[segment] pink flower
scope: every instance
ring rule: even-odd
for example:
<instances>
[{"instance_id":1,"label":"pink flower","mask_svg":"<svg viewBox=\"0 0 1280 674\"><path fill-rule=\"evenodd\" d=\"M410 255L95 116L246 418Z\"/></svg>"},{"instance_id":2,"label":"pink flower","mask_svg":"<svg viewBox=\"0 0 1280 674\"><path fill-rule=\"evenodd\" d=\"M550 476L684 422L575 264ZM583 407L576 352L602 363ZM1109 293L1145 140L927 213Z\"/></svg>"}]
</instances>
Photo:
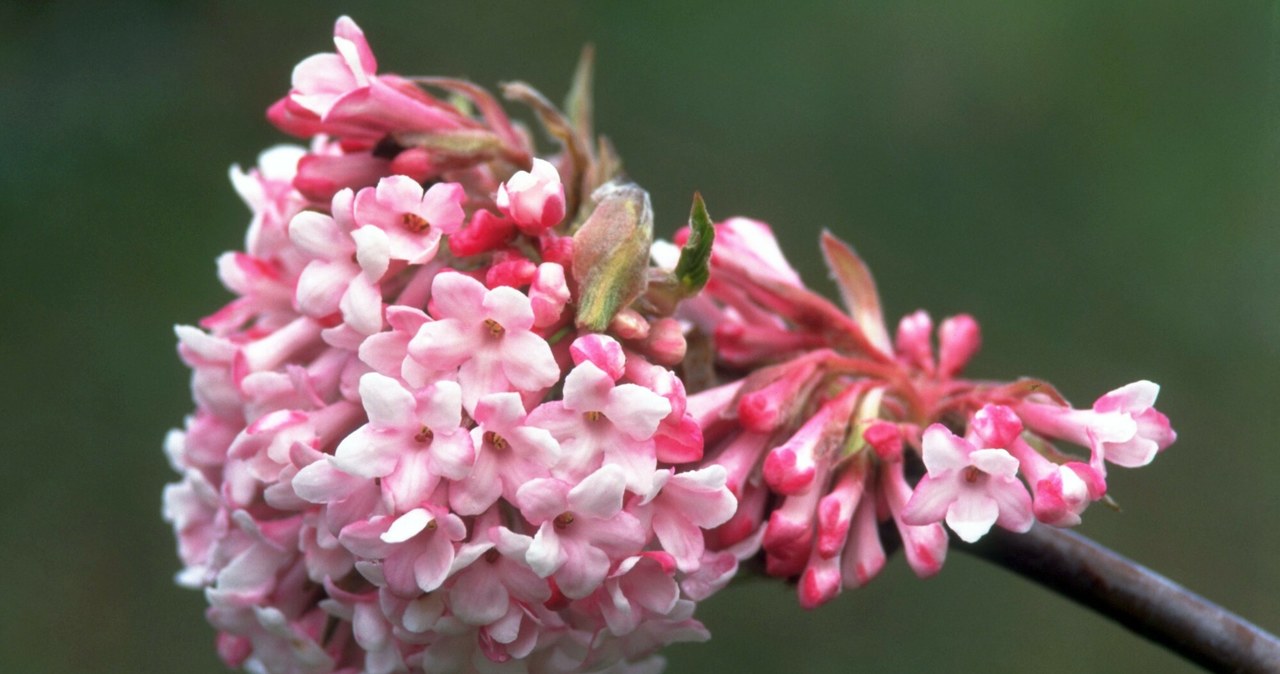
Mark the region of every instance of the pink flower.
<instances>
[{"instance_id":1,"label":"pink flower","mask_svg":"<svg viewBox=\"0 0 1280 674\"><path fill-rule=\"evenodd\" d=\"M559 446L548 430L530 424L519 395L515 393L497 393L484 396L477 403L474 414L477 425L471 432L473 445L476 449L476 459L468 479L457 483L450 491L450 502L461 515L474 515L485 511L501 497L513 503L518 489L532 479L550 477L549 467L555 464L559 455Z\"/></svg>"},{"instance_id":2,"label":"pink flower","mask_svg":"<svg viewBox=\"0 0 1280 674\"><path fill-rule=\"evenodd\" d=\"M458 516L434 506L426 506L413 509L397 517L382 516L349 525L342 530L339 540L358 557L381 562L375 574L369 566L357 566L372 583L388 588L400 597L416 597L419 593L433 592L445 582L456 555L455 542L465 538L466 527Z\"/></svg>"},{"instance_id":3,"label":"pink flower","mask_svg":"<svg viewBox=\"0 0 1280 674\"><path fill-rule=\"evenodd\" d=\"M725 485L727 471L720 465L712 465L701 469L676 473L668 468L657 472L651 492L641 502L640 509L649 519L649 524L662 546L672 557L680 570L687 573L697 570L705 548L703 530L709 530L729 520L736 510L737 500Z\"/></svg>"},{"instance_id":4,"label":"pink flower","mask_svg":"<svg viewBox=\"0 0 1280 674\"><path fill-rule=\"evenodd\" d=\"M471 277L455 272L444 272L435 278L432 290L432 313L438 320L423 324L409 345L409 354L425 368L439 372L458 368L458 380L461 385L464 404L468 410L473 410L480 397L486 394L513 390L536 391L554 384L559 379L560 371L546 341L531 331L534 315L529 298L515 289L506 286L489 289Z\"/></svg>"},{"instance_id":5,"label":"pink flower","mask_svg":"<svg viewBox=\"0 0 1280 674\"><path fill-rule=\"evenodd\" d=\"M553 578L565 596L574 599L585 597L597 589L607 576L613 559L619 559L637 553L645 542L644 530L639 520L631 513L623 509L623 497L626 487L626 477L622 468L610 464L601 468L575 484L552 478L534 479L518 489L516 500L524 517L538 528L526 556L528 563L539 576Z\"/></svg>"},{"instance_id":6,"label":"pink flower","mask_svg":"<svg viewBox=\"0 0 1280 674\"><path fill-rule=\"evenodd\" d=\"M340 97L356 89L369 85L377 70L376 60L362 31L349 16L341 16L335 24L334 32L335 53L317 54L307 58L295 66L292 77L293 91L290 97L293 102L320 117L324 117Z\"/></svg>"},{"instance_id":7,"label":"pink flower","mask_svg":"<svg viewBox=\"0 0 1280 674\"><path fill-rule=\"evenodd\" d=\"M560 223L565 215L565 191L558 172L551 163L539 158L533 158L531 171L518 171L499 187L496 199L498 208L516 222L520 230L533 237Z\"/></svg>"},{"instance_id":8,"label":"pink flower","mask_svg":"<svg viewBox=\"0 0 1280 674\"><path fill-rule=\"evenodd\" d=\"M638 493L647 493L656 468L656 450L653 437L660 423L671 411L670 403L657 393L636 384L619 384L591 360L584 360L571 371L565 379L563 400L542 404L531 416L531 421L549 430L562 445L562 459L556 468L564 476L572 479L581 478L603 465L621 467L629 489Z\"/></svg>"},{"instance_id":9,"label":"pink flower","mask_svg":"<svg viewBox=\"0 0 1280 674\"><path fill-rule=\"evenodd\" d=\"M357 194L354 204L354 218L359 224L375 226L386 234L390 259L404 260L411 264L423 264L435 255L442 234L452 234L461 227L464 217L462 206L465 196L462 186L456 183L436 183L424 192L421 184L407 176L397 175L380 179L376 188L364 188Z\"/></svg>"},{"instance_id":10,"label":"pink flower","mask_svg":"<svg viewBox=\"0 0 1280 674\"><path fill-rule=\"evenodd\" d=\"M468 475L475 456L470 434L461 426L461 394L457 384L450 381L440 381L415 395L392 378L376 373L367 373L360 379L360 396L370 421L343 439L335 451L334 464L348 474L369 478L381 478L383 490L399 513L414 508L430 499L440 479L460 480Z\"/></svg>"},{"instance_id":11,"label":"pink flower","mask_svg":"<svg viewBox=\"0 0 1280 674\"><path fill-rule=\"evenodd\" d=\"M1018 461L1003 449L978 449L968 441L955 435L940 424L934 424L925 430L923 438L923 457L928 473L916 486L913 494L902 514L904 522L914 525L922 525L943 520L961 539L973 543L987 533L994 523L1012 531L1023 532L1029 530L1033 522L1031 499L1023 485L1017 479Z\"/></svg>"},{"instance_id":12,"label":"pink flower","mask_svg":"<svg viewBox=\"0 0 1280 674\"><path fill-rule=\"evenodd\" d=\"M1088 447L1092 450L1090 465L1101 474L1105 475L1104 461L1131 468L1149 464L1157 454L1173 443L1177 437L1166 416L1153 407L1160 389L1157 384L1144 380L1129 384L1105 394L1096 401L1091 410L1079 410L1056 405L1028 402L1016 406L1017 413L1033 431Z\"/></svg>"},{"instance_id":13,"label":"pink flower","mask_svg":"<svg viewBox=\"0 0 1280 674\"><path fill-rule=\"evenodd\" d=\"M388 268L389 256L384 235L375 227L356 228L351 214L352 192L344 189L333 197L332 217L312 211L303 211L292 219L289 226L290 237L294 244L313 258L302 272L297 284L296 299L299 310L306 315L320 319L340 310L345 322L362 334L372 334L379 331L382 325L382 295L377 283Z\"/></svg>"}]
</instances>

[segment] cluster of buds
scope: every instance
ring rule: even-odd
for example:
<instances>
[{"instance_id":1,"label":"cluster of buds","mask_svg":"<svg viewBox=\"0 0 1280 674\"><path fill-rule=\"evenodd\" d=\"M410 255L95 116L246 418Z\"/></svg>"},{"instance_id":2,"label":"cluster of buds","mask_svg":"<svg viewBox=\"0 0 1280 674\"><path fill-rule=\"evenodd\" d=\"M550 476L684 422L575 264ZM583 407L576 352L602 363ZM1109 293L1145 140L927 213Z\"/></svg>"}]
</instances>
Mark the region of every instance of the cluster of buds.
<instances>
[{"instance_id":1,"label":"cluster of buds","mask_svg":"<svg viewBox=\"0 0 1280 674\"><path fill-rule=\"evenodd\" d=\"M728 521L737 507L720 466L698 466L703 444L680 379L670 368L684 358L684 334L670 312L696 287L648 264L653 224L646 193L617 179L617 163L605 141L591 142L588 59L584 61L565 115L524 84L507 85L506 97L530 104L565 151L548 159L536 157L527 132L511 122L491 94L467 82L380 75L361 29L344 16L335 27L336 52L311 56L295 67L292 89L267 116L286 132L312 139L311 149L280 147L264 152L256 169L231 171L233 184L254 213L244 250L219 258L219 276L237 298L195 327L178 327L179 354L193 370L194 413L167 440L168 455L183 479L165 489L165 513L178 533L182 585L204 589L222 660L258 672L537 671L652 671L663 644L708 638L681 583L698 575L703 557L703 531ZM705 270L708 244L687 253L685 267ZM663 302L642 300L651 284Z\"/></svg>"},{"instance_id":2,"label":"cluster of buds","mask_svg":"<svg viewBox=\"0 0 1280 674\"><path fill-rule=\"evenodd\" d=\"M708 548L720 554L719 564L727 568L762 551L767 575L797 580L800 604L812 608L870 581L885 565L882 525L890 522L911 569L924 578L941 570L949 543L943 522L964 542L976 542L994 526L1025 533L1036 521L1060 527L1077 525L1088 504L1106 498L1106 463L1132 468L1145 465L1177 438L1166 417L1153 407L1159 387L1148 381L1135 382L1101 396L1090 409L1074 409L1044 381L986 382L959 377L981 343L978 323L968 315L951 316L938 326L935 350L933 320L922 310L902 318L892 342L882 316L878 292L866 266L850 247L824 232L822 250L848 311L805 289L765 224L739 217L717 225L708 283L702 295L679 313L713 342L720 370L744 375L689 397L688 403L704 429L707 465L722 465L740 505L732 520L710 532ZM1055 440L1078 445L1089 454L1077 458L1058 449Z\"/></svg>"},{"instance_id":3,"label":"cluster of buds","mask_svg":"<svg viewBox=\"0 0 1280 674\"><path fill-rule=\"evenodd\" d=\"M561 152L538 157L528 132L485 90L462 80L382 75L361 30L345 16L335 24L335 51L306 58L293 71L292 89L267 112L277 127L312 144L268 149L251 171L232 168L232 182L253 213L244 249L218 258L219 278L237 297L195 326L178 326L179 354L191 368L195 411L165 441L179 480L165 489L164 513L177 532L183 586L204 589L222 660L254 672L647 672L660 670L663 645L709 638L693 609L735 577L743 560L761 557L767 574L798 581L801 604L811 608L870 580L884 566L890 520L910 564L922 576L939 571L948 546L944 521L961 540L975 541L996 525L1024 532L1035 522L1071 527L1090 503L1106 498L1105 465L1143 466L1175 439L1167 419L1152 407L1158 387L1142 381L1106 394L1089 410L1074 410L1044 381L980 382L958 378L979 345L978 325L965 315L942 322L935 353L931 319L922 311L904 318L891 342L870 273L851 249L828 234L822 244L849 313L806 289L765 224L740 218L713 225L699 197L676 245L653 241L648 195L623 179L611 145L591 131L591 53L585 54L563 112L525 83L506 84L504 97L528 105ZM1053 441L1080 444L1090 456L1071 459Z\"/></svg>"}]
</instances>

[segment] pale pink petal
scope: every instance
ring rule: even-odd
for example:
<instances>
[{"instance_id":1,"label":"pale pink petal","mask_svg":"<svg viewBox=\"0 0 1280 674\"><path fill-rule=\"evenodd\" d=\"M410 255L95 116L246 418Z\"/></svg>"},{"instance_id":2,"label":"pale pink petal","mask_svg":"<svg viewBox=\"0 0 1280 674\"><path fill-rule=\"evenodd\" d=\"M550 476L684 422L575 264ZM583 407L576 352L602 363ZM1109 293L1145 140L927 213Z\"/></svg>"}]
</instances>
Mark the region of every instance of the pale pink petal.
<instances>
[{"instance_id":1,"label":"pale pink petal","mask_svg":"<svg viewBox=\"0 0 1280 674\"><path fill-rule=\"evenodd\" d=\"M432 442L431 451L440 475L451 480L463 480L471 475L472 467L476 457L470 434L462 430L446 435L437 435Z\"/></svg>"},{"instance_id":2,"label":"pale pink petal","mask_svg":"<svg viewBox=\"0 0 1280 674\"><path fill-rule=\"evenodd\" d=\"M560 567L555 579L562 592L571 599L578 599L588 596L599 587L607 575L609 568L609 557L600 549L589 546L580 546L572 560Z\"/></svg>"},{"instance_id":3,"label":"pale pink petal","mask_svg":"<svg viewBox=\"0 0 1280 674\"><path fill-rule=\"evenodd\" d=\"M414 577L423 592L431 592L440 587L446 579L454 557L454 550L453 543L437 534L418 556L413 565Z\"/></svg>"},{"instance_id":4,"label":"pale pink petal","mask_svg":"<svg viewBox=\"0 0 1280 674\"><path fill-rule=\"evenodd\" d=\"M942 424L933 424L926 429L923 435L922 446L923 460L930 475L963 468L969 465L968 455L975 449L969 442L954 434Z\"/></svg>"},{"instance_id":5,"label":"pale pink petal","mask_svg":"<svg viewBox=\"0 0 1280 674\"><path fill-rule=\"evenodd\" d=\"M576 513L585 514L601 519L611 518L621 510L623 497L628 477L623 470L617 466L604 466L585 478L568 492L567 497L569 509Z\"/></svg>"},{"instance_id":6,"label":"pale pink petal","mask_svg":"<svg viewBox=\"0 0 1280 674\"><path fill-rule=\"evenodd\" d=\"M652 437L659 424L671 411L671 405L667 399L648 389L635 384L623 384L614 388L609 394L607 403L602 411L617 428L634 440L644 440Z\"/></svg>"},{"instance_id":7,"label":"pale pink petal","mask_svg":"<svg viewBox=\"0 0 1280 674\"><path fill-rule=\"evenodd\" d=\"M379 281L388 269L391 253L391 243L384 231L378 227L367 225L354 231L351 235L355 243L357 262L366 277L371 281Z\"/></svg>"},{"instance_id":8,"label":"pale pink petal","mask_svg":"<svg viewBox=\"0 0 1280 674\"><path fill-rule=\"evenodd\" d=\"M986 494L996 502L999 512L997 522L1001 527L1014 532L1022 533L1029 530L1035 519L1031 497L1022 483L1014 478L1003 479L993 478L987 483Z\"/></svg>"},{"instance_id":9,"label":"pale pink petal","mask_svg":"<svg viewBox=\"0 0 1280 674\"><path fill-rule=\"evenodd\" d=\"M565 564L567 557L553 523L549 521L543 524L535 535L526 553L526 561L535 573L540 577L545 578L553 574Z\"/></svg>"},{"instance_id":10,"label":"pale pink petal","mask_svg":"<svg viewBox=\"0 0 1280 674\"><path fill-rule=\"evenodd\" d=\"M915 526L922 526L943 520L947 515L948 507L958 498L962 488L954 473L946 473L939 475L925 475L915 487L910 498L903 509L901 515L903 522Z\"/></svg>"},{"instance_id":11,"label":"pale pink petal","mask_svg":"<svg viewBox=\"0 0 1280 674\"><path fill-rule=\"evenodd\" d=\"M415 180L405 175L392 175L381 179L375 189L374 194L381 207L390 211L416 212L423 197L423 187Z\"/></svg>"},{"instance_id":12,"label":"pale pink petal","mask_svg":"<svg viewBox=\"0 0 1280 674\"><path fill-rule=\"evenodd\" d=\"M335 466L343 472L365 478L379 478L390 474L395 470L398 460L398 451L388 443L393 441L366 424L345 437L336 448L333 461Z\"/></svg>"},{"instance_id":13,"label":"pale pink petal","mask_svg":"<svg viewBox=\"0 0 1280 674\"><path fill-rule=\"evenodd\" d=\"M602 411L609 403L609 395L614 387L614 381L603 371L588 360L576 366L565 378L563 400L564 406L575 412Z\"/></svg>"},{"instance_id":14,"label":"pale pink petal","mask_svg":"<svg viewBox=\"0 0 1280 674\"><path fill-rule=\"evenodd\" d=\"M426 509L416 508L395 519L387 530L381 534L381 539L387 543L402 543L415 536L426 528L434 519Z\"/></svg>"},{"instance_id":15,"label":"pale pink petal","mask_svg":"<svg viewBox=\"0 0 1280 674\"><path fill-rule=\"evenodd\" d=\"M456 382L445 380L435 382L425 397L421 417L423 423L437 432L445 432L459 427L461 423L461 404L462 396L460 387Z\"/></svg>"},{"instance_id":16,"label":"pale pink petal","mask_svg":"<svg viewBox=\"0 0 1280 674\"><path fill-rule=\"evenodd\" d=\"M302 211L291 219L289 225L289 238L298 248L316 258L327 259L337 258L354 247L348 235L331 217L315 211Z\"/></svg>"},{"instance_id":17,"label":"pale pink petal","mask_svg":"<svg viewBox=\"0 0 1280 674\"><path fill-rule=\"evenodd\" d=\"M481 452L476 457L475 462L467 478L450 486L449 493L450 504L458 514L466 516L480 514L496 502L502 492L502 485L497 472L497 464L489 452Z\"/></svg>"},{"instance_id":18,"label":"pale pink petal","mask_svg":"<svg viewBox=\"0 0 1280 674\"><path fill-rule=\"evenodd\" d=\"M500 352L503 372L512 385L521 390L533 391L550 386L560 379L560 370L555 360L550 347L544 339L529 331L509 332L503 337Z\"/></svg>"},{"instance_id":19,"label":"pale pink petal","mask_svg":"<svg viewBox=\"0 0 1280 674\"><path fill-rule=\"evenodd\" d=\"M331 457L325 457L329 460L318 460L300 469L293 478L291 484L296 494L301 498L312 503L325 503L345 497L354 491L358 479L334 467L331 462Z\"/></svg>"},{"instance_id":20,"label":"pale pink petal","mask_svg":"<svg viewBox=\"0 0 1280 674\"><path fill-rule=\"evenodd\" d=\"M1151 463L1157 454L1159 449L1158 445L1151 440L1137 436L1126 442L1109 442L1104 444L1104 456L1107 461L1120 466L1130 468L1142 467Z\"/></svg>"},{"instance_id":21,"label":"pale pink petal","mask_svg":"<svg viewBox=\"0 0 1280 674\"><path fill-rule=\"evenodd\" d=\"M424 212L424 216L432 226L447 234L452 234L461 228L465 215L461 204L465 201L466 196L463 187L457 183L436 183L429 188L423 197L420 208Z\"/></svg>"},{"instance_id":22,"label":"pale pink petal","mask_svg":"<svg viewBox=\"0 0 1280 674\"><path fill-rule=\"evenodd\" d=\"M652 524L654 532L662 545L662 548L673 556L682 572L692 572L698 568L705 546L702 530L687 519L676 514L662 510L655 514Z\"/></svg>"},{"instance_id":23,"label":"pale pink petal","mask_svg":"<svg viewBox=\"0 0 1280 674\"><path fill-rule=\"evenodd\" d=\"M457 319L448 318L423 324L408 345L409 354L422 365L432 371L439 371L454 368L466 361L474 352L478 333L473 326Z\"/></svg>"},{"instance_id":24,"label":"pale pink petal","mask_svg":"<svg viewBox=\"0 0 1280 674\"><path fill-rule=\"evenodd\" d=\"M1159 385L1144 379L1121 387L1101 396L1093 405L1093 409L1098 412L1124 412L1135 413L1152 407L1157 399L1159 391Z\"/></svg>"},{"instance_id":25,"label":"pale pink petal","mask_svg":"<svg viewBox=\"0 0 1280 674\"><path fill-rule=\"evenodd\" d=\"M338 310L343 296L352 277L358 272L355 265L344 262L328 262L320 260L314 260L304 268L298 279L295 296L299 311L311 317L324 317Z\"/></svg>"},{"instance_id":26,"label":"pale pink petal","mask_svg":"<svg viewBox=\"0 0 1280 674\"><path fill-rule=\"evenodd\" d=\"M538 523L553 519L568 508L568 499L569 485L559 480L548 478L544 478L529 482L518 489L516 499L520 509L527 519L533 522Z\"/></svg>"},{"instance_id":27,"label":"pale pink petal","mask_svg":"<svg viewBox=\"0 0 1280 674\"><path fill-rule=\"evenodd\" d=\"M998 503L984 492L974 490L962 489L948 508L946 515L946 524L963 540L970 543L975 542L987 533L995 523L999 515Z\"/></svg>"},{"instance_id":28,"label":"pale pink petal","mask_svg":"<svg viewBox=\"0 0 1280 674\"><path fill-rule=\"evenodd\" d=\"M438 318L454 318L468 320L474 319L484 305L487 290L481 282L463 274L455 272L443 272L434 278L432 290L432 302Z\"/></svg>"},{"instance_id":29,"label":"pale pink petal","mask_svg":"<svg viewBox=\"0 0 1280 674\"><path fill-rule=\"evenodd\" d=\"M360 397L372 425L383 427L404 427L412 424L416 421L415 412L415 402L411 393L398 382L390 377L376 373L367 373L361 377L359 387Z\"/></svg>"},{"instance_id":30,"label":"pale pink petal","mask_svg":"<svg viewBox=\"0 0 1280 674\"><path fill-rule=\"evenodd\" d=\"M518 290L507 286L499 286L487 292L483 301L484 313L504 327L508 332L527 331L532 327L534 318L529 298Z\"/></svg>"},{"instance_id":31,"label":"pale pink petal","mask_svg":"<svg viewBox=\"0 0 1280 674\"><path fill-rule=\"evenodd\" d=\"M1018 473L1019 461L1003 449L979 449L972 452L969 457L972 466L977 468L983 472L993 476L1014 477Z\"/></svg>"},{"instance_id":32,"label":"pale pink petal","mask_svg":"<svg viewBox=\"0 0 1280 674\"><path fill-rule=\"evenodd\" d=\"M479 626L491 624L507 613L510 598L507 589L503 583L495 581L492 574L475 571L460 575L449 590L449 603L454 616L466 624Z\"/></svg>"},{"instance_id":33,"label":"pale pink petal","mask_svg":"<svg viewBox=\"0 0 1280 674\"><path fill-rule=\"evenodd\" d=\"M363 275L356 275L351 281L339 304L345 322L361 334L371 335L380 331L382 327L382 297L380 288Z\"/></svg>"}]
</instances>

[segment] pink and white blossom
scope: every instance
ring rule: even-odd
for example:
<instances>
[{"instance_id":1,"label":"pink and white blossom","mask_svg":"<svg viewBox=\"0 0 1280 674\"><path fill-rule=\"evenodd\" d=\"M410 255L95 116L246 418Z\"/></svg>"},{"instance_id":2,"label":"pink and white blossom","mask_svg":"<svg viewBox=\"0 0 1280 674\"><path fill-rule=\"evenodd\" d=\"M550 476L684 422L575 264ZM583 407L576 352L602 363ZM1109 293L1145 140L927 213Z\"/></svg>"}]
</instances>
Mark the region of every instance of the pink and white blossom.
<instances>
[{"instance_id":1,"label":"pink and white blossom","mask_svg":"<svg viewBox=\"0 0 1280 674\"><path fill-rule=\"evenodd\" d=\"M992 448L979 449L967 440L957 436L940 424L934 424L925 430L923 438L923 459L928 473L916 486L902 514L904 522L918 526L943 520L963 541L973 542L985 535L995 523L1016 533L1029 530L1034 520L1031 501L1025 487L1016 478L1019 462L1004 449Z\"/></svg>"}]
</instances>

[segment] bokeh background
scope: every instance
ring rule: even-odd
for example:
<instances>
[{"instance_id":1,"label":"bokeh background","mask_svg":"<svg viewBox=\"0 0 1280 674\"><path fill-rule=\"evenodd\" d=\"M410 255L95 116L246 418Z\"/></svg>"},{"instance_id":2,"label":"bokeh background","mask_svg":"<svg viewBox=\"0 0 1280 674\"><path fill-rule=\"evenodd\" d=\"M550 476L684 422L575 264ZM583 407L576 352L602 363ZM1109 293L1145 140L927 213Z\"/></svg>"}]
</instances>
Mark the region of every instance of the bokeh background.
<instances>
[{"instance_id":1,"label":"bokeh background","mask_svg":"<svg viewBox=\"0 0 1280 674\"><path fill-rule=\"evenodd\" d=\"M697 188L715 217L746 213L772 222L809 282L829 290L814 244L824 226L852 242L872 265L891 316L926 306L936 317L967 310L983 321L986 347L970 372L987 378L1042 375L1083 406L1102 392L1141 377L1156 380L1181 440L1146 470L1113 470L1112 491L1125 511L1093 507L1081 530L1274 631L1280 630L1280 267L1278 15L1275 3L1203 0L902 3L897 2L695 3L679 0L641 3L483 2L228 4L13 2L0 4L0 276L0 672L220 672L199 594L174 587L175 545L160 515L160 489L172 477L159 445L190 407L186 373L176 357L171 326L209 313L229 297L214 278L214 256L240 245L249 216L225 178L231 163L252 164L261 148L287 140L264 121L263 109L286 90L294 62L330 47L331 22L348 11L364 26L384 71L469 77L484 85L521 78L560 99L582 43L598 46L597 124L613 138L634 178L651 190L662 234L680 225ZM734 586L699 609L714 640L669 649L670 672L1070 672L1193 671L1193 667L1054 595L954 550L941 576L920 582L897 557L875 583L810 613L797 608L792 590L770 581Z\"/></svg>"}]
</instances>

